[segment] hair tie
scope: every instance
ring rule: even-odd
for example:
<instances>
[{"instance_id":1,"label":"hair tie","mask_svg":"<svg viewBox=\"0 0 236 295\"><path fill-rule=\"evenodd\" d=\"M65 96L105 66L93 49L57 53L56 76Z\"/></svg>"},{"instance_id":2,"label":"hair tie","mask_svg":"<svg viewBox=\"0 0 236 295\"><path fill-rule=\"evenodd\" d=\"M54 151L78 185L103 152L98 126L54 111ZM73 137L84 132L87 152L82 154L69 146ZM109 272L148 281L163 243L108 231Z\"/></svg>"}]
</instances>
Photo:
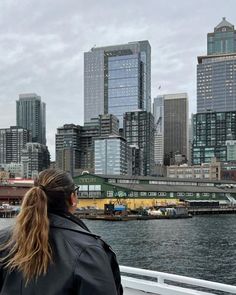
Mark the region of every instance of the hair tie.
<instances>
[{"instance_id":1,"label":"hair tie","mask_svg":"<svg viewBox=\"0 0 236 295\"><path fill-rule=\"evenodd\" d=\"M46 190L44 186L42 185L38 185L39 188L45 192Z\"/></svg>"}]
</instances>

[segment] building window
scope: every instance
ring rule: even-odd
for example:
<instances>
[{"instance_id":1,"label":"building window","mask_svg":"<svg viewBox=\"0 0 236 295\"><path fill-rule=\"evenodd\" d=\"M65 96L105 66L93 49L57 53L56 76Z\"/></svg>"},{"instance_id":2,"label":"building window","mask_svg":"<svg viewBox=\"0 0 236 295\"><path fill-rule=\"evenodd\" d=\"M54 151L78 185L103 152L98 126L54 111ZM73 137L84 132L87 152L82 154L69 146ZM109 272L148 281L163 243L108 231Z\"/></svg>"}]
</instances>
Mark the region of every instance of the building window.
<instances>
[{"instance_id":1,"label":"building window","mask_svg":"<svg viewBox=\"0 0 236 295\"><path fill-rule=\"evenodd\" d=\"M177 196L182 197L186 195L183 193L179 193L181 192L177 193Z\"/></svg>"},{"instance_id":2,"label":"building window","mask_svg":"<svg viewBox=\"0 0 236 295\"><path fill-rule=\"evenodd\" d=\"M108 183L116 183L116 179L108 179Z\"/></svg>"},{"instance_id":3,"label":"building window","mask_svg":"<svg viewBox=\"0 0 236 295\"><path fill-rule=\"evenodd\" d=\"M209 197L209 193L203 193L204 198L205 197Z\"/></svg>"},{"instance_id":4,"label":"building window","mask_svg":"<svg viewBox=\"0 0 236 295\"><path fill-rule=\"evenodd\" d=\"M158 192L158 196L163 197L167 196L166 195L166 193L164 192Z\"/></svg>"},{"instance_id":5,"label":"building window","mask_svg":"<svg viewBox=\"0 0 236 295\"><path fill-rule=\"evenodd\" d=\"M149 184L158 184L158 181L149 181Z\"/></svg>"},{"instance_id":6,"label":"building window","mask_svg":"<svg viewBox=\"0 0 236 295\"><path fill-rule=\"evenodd\" d=\"M152 196L153 197L157 196L157 193L155 192L148 192L148 196Z\"/></svg>"},{"instance_id":7,"label":"building window","mask_svg":"<svg viewBox=\"0 0 236 295\"><path fill-rule=\"evenodd\" d=\"M89 191L101 191L101 185L89 185Z\"/></svg>"},{"instance_id":8,"label":"building window","mask_svg":"<svg viewBox=\"0 0 236 295\"><path fill-rule=\"evenodd\" d=\"M88 185L80 185L79 190L79 191L83 192L81 191L88 191Z\"/></svg>"},{"instance_id":9,"label":"building window","mask_svg":"<svg viewBox=\"0 0 236 295\"><path fill-rule=\"evenodd\" d=\"M144 197L147 196L147 192L142 192L141 191L140 196Z\"/></svg>"},{"instance_id":10,"label":"building window","mask_svg":"<svg viewBox=\"0 0 236 295\"><path fill-rule=\"evenodd\" d=\"M113 191L107 191L107 197L113 197Z\"/></svg>"}]
</instances>

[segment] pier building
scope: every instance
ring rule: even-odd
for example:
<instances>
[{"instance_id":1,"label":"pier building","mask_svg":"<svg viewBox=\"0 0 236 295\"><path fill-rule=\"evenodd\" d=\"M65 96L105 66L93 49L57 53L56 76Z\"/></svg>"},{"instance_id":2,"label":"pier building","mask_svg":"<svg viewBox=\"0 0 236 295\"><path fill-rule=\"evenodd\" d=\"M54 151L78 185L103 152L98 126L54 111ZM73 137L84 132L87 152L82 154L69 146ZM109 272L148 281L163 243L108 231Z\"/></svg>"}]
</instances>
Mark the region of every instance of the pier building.
<instances>
[{"instance_id":1,"label":"pier building","mask_svg":"<svg viewBox=\"0 0 236 295\"><path fill-rule=\"evenodd\" d=\"M128 208L134 209L140 207L178 204L184 201L219 201L220 204L236 204L236 182L231 180L227 181L195 179L181 179L158 177L143 176L111 175L102 175L84 174L74 178L75 183L80 186L78 196L79 194L79 207L95 207L100 209L104 209L104 204L111 203L119 203L126 204Z\"/></svg>"},{"instance_id":2,"label":"pier building","mask_svg":"<svg viewBox=\"0 0 236 295\"><path fill-rule=\"evenodd\" d=\"M104 209L104 205L109 203L126 205L131 209L136 209L140 207L161 206L165 206L182 204L183 201L196 202L218 202L222 205L236 205L236 182L232 180L227 180L221 181L217 180L197 179L182 179L158 177L117 175L104 175L84 174L73 178L75 183L79 187L78 198L79 200L78 207L89 207L93 208ZM27 190L33 185L33 181L25 180L26 181L11 180L0 182L0 203L19 204Z\"/></svg>"}]
</instances>

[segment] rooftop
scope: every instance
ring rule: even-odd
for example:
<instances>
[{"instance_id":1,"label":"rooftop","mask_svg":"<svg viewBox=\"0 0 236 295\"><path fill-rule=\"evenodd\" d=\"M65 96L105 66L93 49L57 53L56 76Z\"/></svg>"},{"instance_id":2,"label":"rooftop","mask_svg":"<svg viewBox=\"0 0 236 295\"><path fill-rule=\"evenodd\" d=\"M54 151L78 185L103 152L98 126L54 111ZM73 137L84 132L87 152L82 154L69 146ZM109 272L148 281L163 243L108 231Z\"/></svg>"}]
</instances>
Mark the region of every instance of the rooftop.
<instances>
[{"instance_id":1,"label":"rooftop","mask_svg":"<svg viewBox=\"0 0 236 295\"><path fill-rule=\"evenodd\" d=\"M127 175L107 175L101 174L97 175L93 174L83 174L76 177L86 176L85 177L87 176L85 175L98 177L106 179L115 179L136 180L144 180L149 181L147 180L153 181L168 182L182 182L187 183L185 182L194 183L192 182L199 183L203 183L222 184L235 184L236 186L236 181L230 180L214 180L204 179L200 179L178 178L161 177L147 176L143 176L131 175L133 176Z\"/></svg>"},{"instance_id":2,"label":"rooftop","mask_svg":"<svg viewBox=\"0 0 236 295\"><path fill-rule=\"evenodd\" d=\"M215 27L215 31L216 30L223 27L228 27L234 29L234 25L233 25L227 21L225 17L223 17L221 22Z\"/></svg>"},{"instance_id":3,"label":"rooftop","mask_svg":"<svg viewBox=\"0 0 236 295\"><path fill-rule=\"evenodd\" d=\"M204 58L205 59L209 59L220 58L225 57L230 58L228 57L232 58L236 58L236 53L228 53L224 54L216 54L208 55L200 56L196 57L198 58L198 63L201 64Z\"/></svg>"},{"instance_id":4,"label":"rooftop","mask_svg":"<svg viewBox=\"0 0 236 295\"><path fill-rule=\"evenodd\" d=\"M176 185L171 185L140 184L117 184L116 182L115 186L118 187L134 191L151 192L173 192L178 191L176 192L195 193L236 193L236 188L221 188L210 186L206 186Z\"/></svg>"},{"instance_id":5,"label":"rooftop","mask_svg":"<svg viewBox=\"0 0 236 295\"><path fill-rule=\"evenodd\" d=\"M139 41L134 41L126 43L120 44L111 45L98 47L97 48L96 43L91 49L92 52L98 50L102 50L107 51L116 49L116 50L121 48L123 49L125 47L129 48L129 47L142 44L143 43L145 43L149 45L150 47L149 41L147 40L143 40Z\"/></svg>"}]
</instances>

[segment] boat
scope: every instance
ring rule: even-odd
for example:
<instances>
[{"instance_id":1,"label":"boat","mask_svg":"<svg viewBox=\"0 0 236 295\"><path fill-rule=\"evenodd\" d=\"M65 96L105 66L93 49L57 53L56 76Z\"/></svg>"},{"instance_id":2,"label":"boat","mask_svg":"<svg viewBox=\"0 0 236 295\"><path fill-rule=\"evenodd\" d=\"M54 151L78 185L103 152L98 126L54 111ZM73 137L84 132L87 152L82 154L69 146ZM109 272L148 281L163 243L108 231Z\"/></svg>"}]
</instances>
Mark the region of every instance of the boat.
<instances>
[{"instance_id":1,"label":"boat","mask_svg":"<svg viewBox=\"0 0 236 295\"><path fill-rule=\"evenodd\" d=\"M160 272L156 271L124 266L119 266L122 274L122 283L124 290L124 295L146 295L144 294L153 295L157 294L160 295L201 295L224 294L236 294L236 286L219 283L205 280L192 278L184 276Z\"/></svg>"}]
</instances>

